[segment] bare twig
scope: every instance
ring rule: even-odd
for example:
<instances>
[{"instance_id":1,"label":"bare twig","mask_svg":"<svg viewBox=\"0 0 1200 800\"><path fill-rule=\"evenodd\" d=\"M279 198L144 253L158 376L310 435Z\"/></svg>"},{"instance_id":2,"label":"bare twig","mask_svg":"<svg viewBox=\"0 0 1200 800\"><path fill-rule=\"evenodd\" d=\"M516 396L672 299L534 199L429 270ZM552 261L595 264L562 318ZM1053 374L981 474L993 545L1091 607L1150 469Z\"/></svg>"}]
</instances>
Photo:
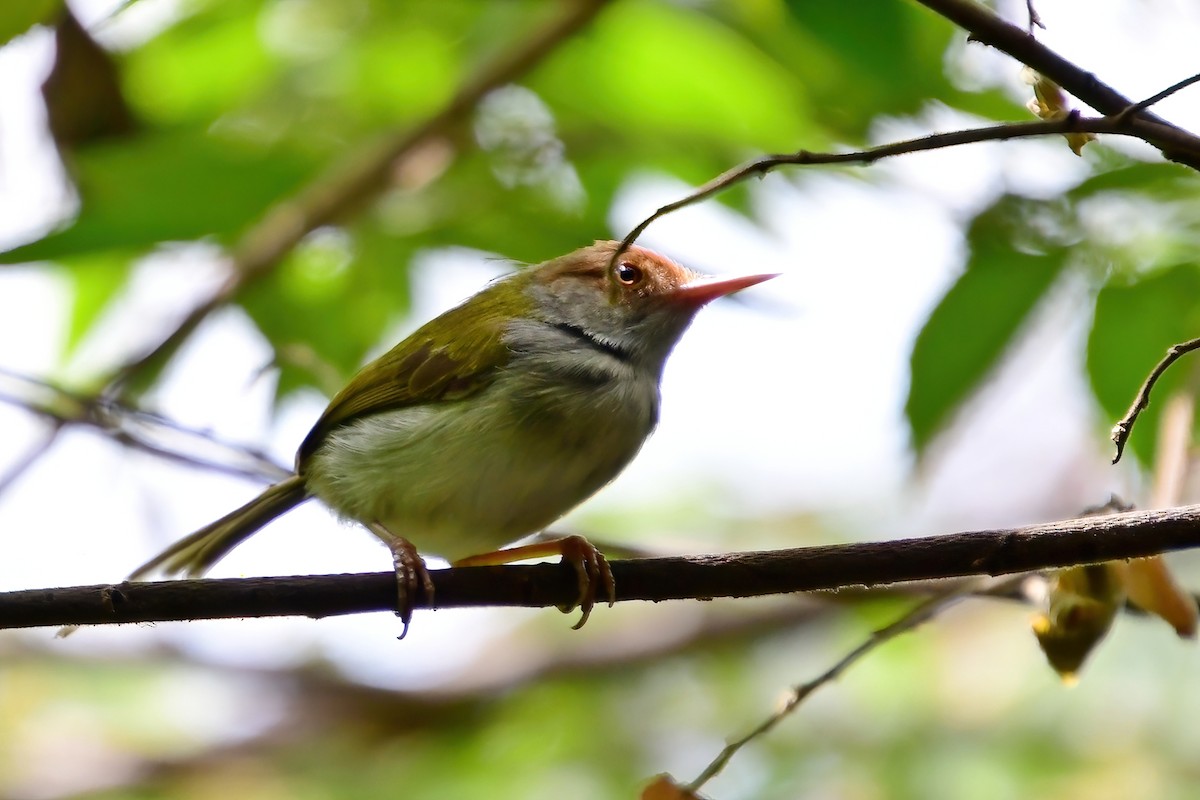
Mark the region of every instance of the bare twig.
<instances>
[{"instance_id":1,"label":"bare twig","mask_svg":"<svg viewBox=\"0 0 1200 800\"><path fill-rule=\"evenodd\" d=\"M28 451L9 467L8 471L0 477L0 496L4 493L44 455L53 447L66 423L59 421L53 421L43 439L32 447Z\"/></svg>"},{"instance_id":2,"label":"bare twig","mask_svg":"<svg viewBox=\"0 0 1200 800\"><path fill-rule=\"evenodd\" d=\"M1055 134L1106 133L1137 137L1158 148L1168 159L1200 170L1200 138L1145 111L1150 106L1200 80L1200 74L1179 82L1149 98L1136 103L1041 44L1031 35L1034 24L1043 27L1031 0L1027 1L1030 25L1029 32L1022 31L974 0L917 0L968 31L971 40L990 45L1010 55L1106 115L1084 118L1076 111L1063 118L1035 123L1011 123L934 135L848 153L813 153L802 149L793 154L764 156L727 171L679 200L660 207L631 230L609 260L612 268L625 250L634 243L650 224L663 216L699 202L753 176L762 176L782 165L852 164L867 165L886 157L980 142Z\"/></svg>"},{"instance_id":3,"label":"bare twig","mask_svg":"<svg viewBox=\"0 0 1200 800\"><path fill-rule=\"evenodd\" d=\"M695 779L684 788L691 793L696 793L710 780L718 774L743 747L767 733L793 712L816 690L838 679L849 667L887 642L922 625L964 598L988 588L987 584L1010 583L1012 578L1002 582L977 580L926 600L898 619L883 628L877 630L828 669L810 681L792 688L786 700L781 707L748 733L728 743Z\"/></svg>"},{"instance_id":4,"label":"bare twig","mask_svg":"<svg viewBox=\"0 0 1200 800\"><path fill-rule=\"evenodd\" d=\"M1176 93L1200 81L1200 72L1172 85L1165 89L1141 101L1130 105L1116 115L1117 120L1121 120L1146 109L1158 103Z\"/></svg>"},{"instance_id":5,"label":"bare twig","mask_svg":"<svg viewBox=\"0 0 1200 800\"><path fill-rule=\"evenodd\" d=\"M611 561L618 601L738 597L880 585L974 575L1000 575L1143 556L1200 546L1200 504L1173 509L1134 512L1021 527L883 542L703 556ZM0 593L0 628L9 628L216 618L302 615L316 617L393 609L395 601L395 575L391 571L371 574L134 583ZM574 570L555 563L526 566L469 567L432 571L438 608L497 606L543 607L569 605L579 592Z\"/></svg>"},{"instance_id":6,"label":"bare twig","mask_svg":"<svg viewBox=\"0 0 1200 800\"><path fill-rule=\"evenodd\" d=\"M74 425L95 429L120 444L179 463L260 480L277 480L292 472L260 450L220 440L209 431L190 428L160 415L131 408L111 399L81 394L42 380L0 368L0 378L18 386L13 392L0 391L0 401L47 419L55 430ZM207 458L196 453L202 448L222 450L225 459ZM186 445L169 441L169 437L186 439ZM41 452L34 452L31 457L41 456Z\"/></svg>"},{"instance_id":7,"label":"bare twig","mask_svg":"<svg viewBox=\"0 0 1200 800\"><path fill-rule=\"evenodd\" d=\"M1043 30L1047 29L1045 25L1038 14L1034 5L1034 0L1026 0L1026 5L1028 17L1028 34L1033 37L1035 27Z\"/></svg>"},{"instance_id":8,"label":"bare twig","mask_svg":"<svg viewBox=\"0 0 1200 800\"><path fill-rule=\"evenodd\" d=\"M1194 146L1200 157L1200 139L1186 132L1163 125L1155 125L1152 130L1138 128L1135 120L1116 115L1107 117L1084 117L1074 112L1060 119L1033 122L1009 123L929 135L855 151L836 153L801 150L793 153L762 156L726 171L684 197L660 207L634 227L626 236L611 258L610 267L628 249L653 222L666 215L702 201L752 177L760 177L783 165L804 166L840 164L870 165L880 160L901 155L984 142L1076 133L1101 133L1131 136L1145 139L1149 136L1170 139L1175 146Z\"/></svg>"},{"instance_id":9,"label":"bare twig","mask_svg":"<svg viewBox=\"0 0 1200 800\"><path fill-rule=\"evenodd\" d=\"M1103 114L1120 116L1123 111L1136 103L1100 80L1094 74L1079 67L1043 45L1021 28L1008 23L984 5L973 0L917 0L923 5L958 25L969 33L970 39L1002 51L1056 83L1069 93ZM1172 136L1154 136L1153 130L1169 128L1180 133L1185 133L1154 115L1143 111L1124 120L1132 125L1132 134L1158 147L1166 158L1200 170L1200 148L1195 145L1196 137L1186 134L1190 142L1186 145Z\"/></svg>"},{"instance_id":10,"label":"bare twig","mask_svg":"<svg viewBox=\"0 0 1200 800\"><path fill-rule=\"evenodd\" d=\"M446 135L467 120L477 103L490 92L521 77L594 18L609 0L574 0L564 15L537 31L468 80L443 109L414 128L397 133L361 154L362 147L356 149L357 156L332 168L291 199L277 205L243 236L231 255L230 277L210 296L195 306L160 343L142 356L122 366L113 377L113 386L125 385L139 374L166 361L212 312L228 303L248 284L265 275L311 231L345 217L387 187L396 162L428 142Z\"/></svg>"},{"instance_id":11,"label":"bare twig","mask_svg":"<svg viewBox=\"0 0 1200 800\"><path fill-rule=\"evenodd\" d=\"M1200 338L1198 338L1171 346L1164 357L1153 369L1143 383L1125 416L1113 426L1110 437L1116 448L1112 463L1116 463L1120 460L1137 419L1149 404L1150 394L1156 383L1170 366L1183 355L1200 348Z\"/></svg>"}]
</instances>

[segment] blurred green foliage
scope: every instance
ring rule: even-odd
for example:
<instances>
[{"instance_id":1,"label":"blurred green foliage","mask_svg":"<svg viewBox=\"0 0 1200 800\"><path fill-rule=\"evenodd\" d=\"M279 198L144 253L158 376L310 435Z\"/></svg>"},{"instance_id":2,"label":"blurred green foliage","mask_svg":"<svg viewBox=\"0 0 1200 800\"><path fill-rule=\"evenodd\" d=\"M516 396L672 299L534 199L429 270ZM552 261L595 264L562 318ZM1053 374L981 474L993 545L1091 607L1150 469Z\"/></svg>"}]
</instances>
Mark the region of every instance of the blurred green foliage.
<instances>
[{"instance_id":1,"label":"blurred green foliage","mask_svg":"<svg viewBox=\"0 0 1200 800\"><path fill-rule=\"evenodd\" d=\"M517 631L527 651L486 657L460 674L460 690L443 693L402 692L357 685L317 667L284 670L206 666L170 656L133 663L100 658L65 663L38 652L7 652L0 666L0 703L13 712L0 719L0 736L23 742L22 751L0 752L0 785L13 788L107 784L115 787L79 795L94 798L379 798L633 798L654 773L670 770L681 782L694 778L727 740L759 724L791 684L810 679L906 604L895 602L875 606L870 620L853 613L836 613L770 630L700 638L680 650L665 642L639 656L609 658L599 647L586 656ZM810 797L971 798L1060 797L1191 797L1200 695L1187 648L1159 646L1169 632L1145 620L1119 619L1114 641L1090 665L1084 686L1068 693L1049 670L1024 624L1028 609L1002 601L980 600L877 651L740 754L704 791L721 800L787 800ZM512 677L497 687L487 673L502 656ZM660 624L680 622L665 605L643 611ZM398 657L403 646L383 643L380 658ZM74 759L56 756L67 743L78 748ZM58 731L59 741L36 732Z\"/></svg>"},{"instance_id":2,"label":"blurred green foliage","mask_svg":"<svg viewBox=\"0 0 1200 800\"><path fill-rule=\"evenodd\" d=\"M762 152L864 146L877 121L946 107L995 121L1025 120L1027 111L1000 92L964 89L945 54L964 34L908 0L728 0L706 3L622 0L510 86L490 94L469 116L402 158L384 191L306 239L234 297L280 356L280 396L311 384L329 390L323 372L288 354L300 351L340 375L352 372L406 308L412 259L432 247L469 247L534 263L607 235L613 199L629 178L650 171L696 184ZM121 97L138 123L128 130L59 145L77 195L78 207L45 235L0 254L0 264L47 261L74 287L74 305L63 363L128 287L138 259L194 242L232 253L267 213L440 110L469 78L568 5L527 0L393 3L382 0L182 0L163 27L110 53ZM386 792L449 797L628 797L644 778L674 763L696 770L742 722L751 726L770 700L754 692L796 681L803 648L786 646L758 659L744 647L686 663L663 661L592 679L563 678L456 707L416 735L377 705L279 737L213 753L192 742L207 760L187 762L173 739L127 728L147 676L135 670L112 676L89 671L91 686L124 720L105 735L154 767L104 797L377 797ZM1169 344L1200 334L1200 270L1195 261L1197 179L1188 170L1113 156L1099 143L1084 150L1091 177L1059 198L1004 195L963 221L966 263L914 342L907 411L917 452L923 452L1002 362L1046 298L1066 280L1082 281L1095 311L1085 367L1106 419L1122 414L1143 377ZM815 706L806 722L754 747L730 797L873 796L871 786L892 786L891 797L1087 796L1110 758L1122 757L1131 774L1159 774L1146 796L1171 796L1160 768L1175 754L1167 732L1155 739L1162 751L1092 756L1071 737L1095 735L1053 716L1048 692L1009 698L990 716L972 719L925 674L929 644L896 643L864 665L846 708ZM0 43L62 12L55 0L0 4ZM55 674L4 666L2 687L25 681L53 695ZM1114 207L1139 224L1097 226L1096 211ZM37 723L40 704L32 700L0 727ZM750 217L747 188L716 198ZM1150 458L1153 436L1134 435L1134 453ZM962 690L996 698L997 686L981 681ZM997 731L985 723L1003 715L1016 721ZM1161 391L1195 373L1177 369ZM875 717L883 701L896 704L889 717ZM1113 680L1114 704L1130 685Z\"/></svg>"},{"instance_id":3,"label":"blurred green foliage","mask_svg":"<svg viewBox=\"0 0 1200 800\"><path fill-rule=\"evenodd\" d=\"M914 115L937 103L998 120L1023 119L1025 111L995 91L966 91L947 67L946 52L959 34L946 21L904 0L872 0L854 16L832 0L711 4L704 9L649 1L615 3L512 86L491 93L463 124L452 125L402 159L386 191L328 232L316 232L234 297L276 349L280 396L310 384L328 391L328 375L350 375L405 308L411 258L429 247L472 247L531 264L609 234L608 216L615 194L629 177L651 171L698 184L743 160L766 152L862 145L873 122L885 116ZM137 125L83 141L59 142L79 197L78 210L45 236L0 254L0 263L58 261L76 296L64 358L88 337L89 329L128 286L136 259L182 243L201 242L234 249L271 208L332 180L342 166L368 156L379 138L408 130L444 106L464 82L562 9L536 2L387 3L280 0L228 3L194 1L137 45L111 53L118 97ZM1068 272L1083 275L1103 302L1086 364L1105 416L1119 414L1157 352L1193 331L1184 312L1166 326L1154 302L1138 304L1139 284L1147 274L1145 238L1194 240L1183 213L1130 246L1088 231L1080 215L1108 198L1140 198L1176 208L1194 193L1195 177L1184 170L1112 157L1094 145L1086 152L1093 175L1067 196L1051 201L1005 195L964 223L969 260L915 342L907 413L917 451L922 452L1002 361L1035 309ZM53 2L10 7L0 25L12 35L57 13ZM96 84L48 87L47 102L108 90L105 70L91 71ZM1103 332L1115 317L1148 341L1137 347ZM717 200L753 217L746 187L737 187ZM1148 458L1153 438L1136 436L1133 451Z\"/></svg>"}]
</instances>

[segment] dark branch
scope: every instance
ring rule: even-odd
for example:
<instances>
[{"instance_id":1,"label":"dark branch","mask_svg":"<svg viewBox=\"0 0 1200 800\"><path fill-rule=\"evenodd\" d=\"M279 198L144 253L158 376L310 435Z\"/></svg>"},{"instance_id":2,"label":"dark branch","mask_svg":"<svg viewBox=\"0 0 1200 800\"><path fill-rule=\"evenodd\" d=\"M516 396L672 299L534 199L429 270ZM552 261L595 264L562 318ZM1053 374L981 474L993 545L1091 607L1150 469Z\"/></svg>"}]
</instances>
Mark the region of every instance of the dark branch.
<instances>
[{"instance_id":1,"label":"dark branch","mask_svg":"<svg viewBox=\"0 0 1200 800\"><path fill-rule=\"evenodd\" d=\"M983 5L973 0L917 0L922 4L966 30L971 40L996 48L1056 83L1073 96L1105 115L1119 116L1128 108L1137 104L1097 78L1095 74L1082 69L1043 45L1022 28L1010 24ZM1142 132L1149 133L1149 128L1135 127L1135 134L1160 148L1166 158L1200 170L1200 149L1194 145L1180 148L1142 136ZM1145 110L1137 112L1136 120L1157 128L1180 130Z\"/></svg>"},{"instance_id":2,"label":"dark branch","mask_svg":"<svg viewBox=\"0 0 1200 800\"><path fill-rule=\"evenodd\" d=\"M611 562L619 601L642 600L707 599L872 586L973 575L999 575L1141 556L1200 546L1200 504L1173 509L1135 512L1029 526L896 541L690 557L642 559ZM395 575L388 573L141 583L21 591L0 594L0 628L245 617L302 615L312 617L390 610L395 598ZM432 571L439 608L490 606L546 607L569 604L578 592L574 572L556 563L526 566L474 567Z\"/></svg>"},{"instance_id":3,"label":"dark branch","mask_svg":"<svg viewBox=\"0 0 1200 800\"><path fill-rule=\"evenodd\" d=\"M1170 366L1184 354L1200 348L1200 338L1171 346L1162 360L1155 366L1142 385L1134 401L1124 417L1113 426L1110 437L1117 449L1111 463L1116 464L1122 456L1135 422L1148 405L1151 391L1160 378Z\"/></svg>"}]
</instances>

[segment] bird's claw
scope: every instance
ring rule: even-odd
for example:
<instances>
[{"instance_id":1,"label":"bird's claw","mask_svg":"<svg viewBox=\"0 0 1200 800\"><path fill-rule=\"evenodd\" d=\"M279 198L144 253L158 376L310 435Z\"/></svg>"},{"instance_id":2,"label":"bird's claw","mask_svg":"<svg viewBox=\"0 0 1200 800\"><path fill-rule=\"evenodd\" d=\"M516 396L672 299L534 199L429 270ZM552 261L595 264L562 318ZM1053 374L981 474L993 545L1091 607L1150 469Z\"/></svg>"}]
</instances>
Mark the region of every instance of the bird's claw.
<instances>
[{"instance_id":1,"label":"bird's claw","mask_svg":"<svg viewBox=\"0 0 1200 800\"><path fill-rule=\"evenodd\" d=\"M579 593L573 604L558 607L564 613L569 613L577 607L581 609L581 617L572 629L577 630L583 627L589 618L601 589L609 607L614 606L616 598L615 582L607 559L597 548L581 536L569 536L559 541L563 562L572 566L577 576Z\"/></svg>"},{"instance_id":2,"label":"bird's claw","mask_svg":"<svg viewBox=\"0 0 1200 800\"><path fill-rule=\"evenodd\" d=\"M423 597L427 606L433 608L435 597L434 584L424 561L411 543L401 537L388 542L392 553L397 585L397 596L396 613L403 625L402 632L397 638L402 640L407 635L415 606L415 600L419 592Z\"/></svg>"}]
</instances>

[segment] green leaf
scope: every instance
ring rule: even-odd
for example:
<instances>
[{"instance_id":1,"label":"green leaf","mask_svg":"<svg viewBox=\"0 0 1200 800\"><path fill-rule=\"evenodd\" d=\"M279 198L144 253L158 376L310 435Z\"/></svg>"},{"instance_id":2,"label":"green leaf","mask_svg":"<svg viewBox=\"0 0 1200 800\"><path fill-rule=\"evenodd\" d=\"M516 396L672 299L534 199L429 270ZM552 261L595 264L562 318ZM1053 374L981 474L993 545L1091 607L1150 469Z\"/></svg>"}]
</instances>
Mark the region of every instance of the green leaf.
<instances>
[{"instance_id":1,"label":"green leaf","mask_svg":"<svg viewBox=\"0 0 1200 800\"><path fill-rule=\"evenodd\" d=\"M973 93L958 89L946 76L945 55L953 40L965 34L944 18L907 0L857 0L851 13L846 4L837 0L787 0L786 7L795 22L769 44L803 82L811 95L821 123L844 135L860 139L881 115L914 115L932 101L952 104L968 112L1010 120L1015 112L1029 114L999 92Z\"/></svg>"},{"instance_id":2,"label":"green leaf","mask_svg":"<svg viewBox=\"0 0 1200 800\"><path fill-rule=\"evenodd\" d=\"M149 132L120 140L98 143L80 150L73 161L82 205L77 218L63 229L51 233L41 239L0 254L0 263L52 260L109 250L143 251L160 242L193 240L211 236L226 243L275 202L294 192L312 169L308 161L291 152L213 136L190 130Z\"/></svg>"},{"instance_id":3,"label":"green leaf","mask_svg":"<svg viewBox=\"0 0 1200 800\"><path fill-rule=\"evenodd\" d=\"M48 24L53 21L62 5L61 0L5 0L0 6L0 45L4 44L38 24Z\"/></svg>"},{"instance_id":4,"label":"green leaf","mask_svg":"<svg viewBox=\"0 0 1200 800\"><path fill-rule=\"evenodd\" d=\"M370 352L378 346L388 324L398 319L409 303L409 266L413 250L410 240L388 236L363 224L350 233L326 228L311 235L273 271L241 293L238 300L276 351L279 375L276 398L281 398L301 387L314 386L327 393L337 390L362 364Z\"/></svg>"},{"instance_id":5,"label":"green leaf","mask_svg":"<svg viewBox=\"0 0 1200 800\"><path fill-rule=\"evenodd\" d=\"M66 341L64 347L64 357L69 358L86 337L103 312L126 285L133 267L133 260L123 253L104 253L73 258L64 264L63 275L70 282L72 294L71 310Z\"/></svg>"},{"instance_id":6,"label":"green leaf","mask_svg":"<svg viewBox=\"0 0 1200 800\"><path fill-rule=\"evenodd\" d=\"M1036 205L1029 209L1019 198L1007 197L975 219L969 233L970 255L966 269L933 311L916 339L911 358L911 384L905 409L917 451L922 452L962 404L976 390L1012 342L1015 333L1064 268L1067 248L1052 242L1040 241L1037 247L1029 243L1040 235L1027 224L1030 214L1047 213Z\"/></svg>"},{"instance_id":7,"label":"green leaf","mask_svg":"<svg viewBox=\"0 0 1200 800\"><path fill-rule=\"evenodd\" d=\"M210 122L265 90L280 70L280 63L267 52L262 41L261 2L211 3L200 12L185 18L132 51L123 60L122 69L127 97L140 116L150 121L172 124Z\"/></svg>"},{"instance_id":8,"label":"green leaf","mask_svg":"<svg viewBox=\"0 0 1200 800\"><path fill-rule=\"evenodd\" d=\"M620 3L610 8L582 35L568 44L531 78L530 84L557 110L564 110L563 130L585 123L596 134L596 126L617 131L621 136L669 137L678 142L723 143L743 149L790 149L813 132L807 96L786 70L733 30L705 16L672 5Z\"/></svg>"},{"instance_id":9,"label":"green leaf","mask_svg":"<svg viewBox=\"0 0 1200 800\"><path fill-rule=\"evenodd\" d=\"M1124 415L1146 377L1171 345L1200 336L1200 267L1193 262L1171 267L1130 283L1107 285L1098 294L1093 324L1088 339L1087 370L1093 392L1108 419L1114 423ZM1197 367L1196 354L1186 355L1162 376L1152 393L1150 405L1140 417L1129 442L1129 447L1139 460L1148 464L1153 458L1159 416L1164 402L1176 388L1189 383L1194 387Z\"/></svg>"},{"instance_id":10,"label":"green leaf","mask_svg":"<svg viewBox=\"0 0 1200 800\"><path fill-rule=\"evenodd\" d=\"M1170 199L1179 199L1185 192L1193 196L1197 190L1197 176L1195 171L1177 164L1165 162L1136 162L1099 173L1087 179L1069 193L1071 199L1077 201L1089 198L1104 192L1117 191L1145 192L1155 197L1164 194Z\"/></svg>"}]
</instances>

